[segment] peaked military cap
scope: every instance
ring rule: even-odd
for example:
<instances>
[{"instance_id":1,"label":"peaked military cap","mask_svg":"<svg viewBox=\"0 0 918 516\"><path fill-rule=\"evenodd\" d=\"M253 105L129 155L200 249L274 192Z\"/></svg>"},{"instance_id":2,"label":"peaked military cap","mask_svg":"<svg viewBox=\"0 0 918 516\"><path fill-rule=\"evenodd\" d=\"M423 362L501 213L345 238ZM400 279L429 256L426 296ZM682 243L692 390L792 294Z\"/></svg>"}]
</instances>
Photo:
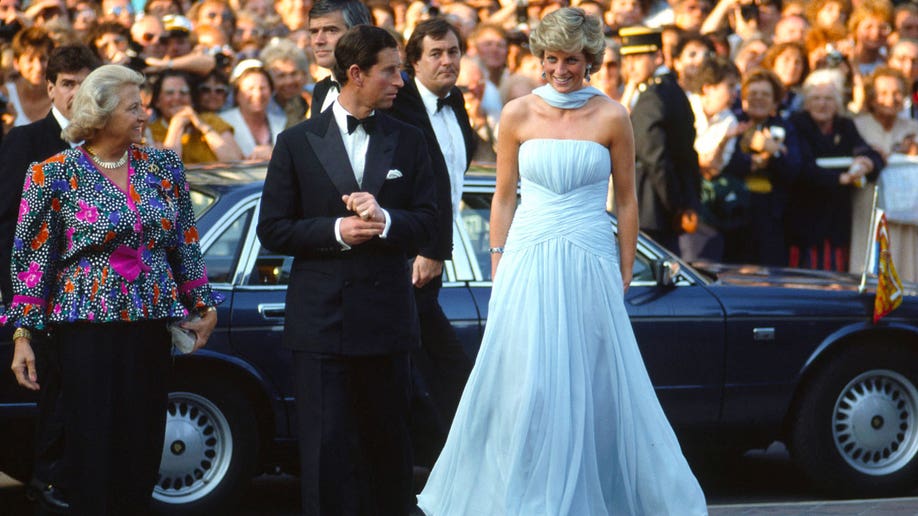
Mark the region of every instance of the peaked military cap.
<instances>
[{"instance_id":1,"label":"peaked military cap","mask_svg":"<svg viewBox=\"0 0 918 516\"><path fill-rule=\"evenodd\" d=\"M662 31L655 29L642 26L623 27L618 32L621 39L620 52L621 56L656 52L662 49Z\"/></svg>"}]
</instances>

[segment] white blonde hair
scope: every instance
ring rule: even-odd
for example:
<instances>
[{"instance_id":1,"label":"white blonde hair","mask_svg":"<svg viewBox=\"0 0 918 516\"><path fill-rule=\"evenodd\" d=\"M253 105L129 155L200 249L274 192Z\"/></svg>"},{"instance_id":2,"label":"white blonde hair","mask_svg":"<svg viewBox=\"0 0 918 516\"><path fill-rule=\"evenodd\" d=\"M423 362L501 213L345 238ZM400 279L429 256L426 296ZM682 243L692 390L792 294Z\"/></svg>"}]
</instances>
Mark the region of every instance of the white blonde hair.
<instances>
[{"instance_id":1,"label":"white blonde hair","mask_svg":"<svg viewBox=\"0 0 918 516\"><path fill-rule=\"evenodd\" d=\"M832 86L834 90L834 98L836 102L836 109L838 114L843 114L845 110L845 104L843 96L845 81L844 75L840 70L823 68L815 70L808 75L803 83L802 92L805 103L815 88L827 85Z\"/></svg>"},{"instance_id":2,"label":"white blonde hair","mask_svg":"<svg viewBox=\"0 0 918 516\"><path fill-rule=\"evenodd\" d=\"M141 86L144 81L143 74L121 65L110 64L101 66L90 73L83 82L75 96L72 104L70 124L62 133L63 138L72 143L90 140L106 125L121 100L118 94L120 89L127 85Z\"/></svg>"}]
</instances>

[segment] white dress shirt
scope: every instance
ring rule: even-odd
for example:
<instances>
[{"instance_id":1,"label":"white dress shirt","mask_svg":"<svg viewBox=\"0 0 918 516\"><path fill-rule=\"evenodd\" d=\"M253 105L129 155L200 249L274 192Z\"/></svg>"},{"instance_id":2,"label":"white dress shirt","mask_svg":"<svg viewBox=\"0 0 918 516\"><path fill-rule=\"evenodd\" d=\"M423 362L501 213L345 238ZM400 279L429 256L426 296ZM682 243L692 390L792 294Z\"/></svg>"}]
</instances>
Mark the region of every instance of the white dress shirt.
<instances>
[{"instance_id":1,"label":"white dress shirt","mask_svg":"<svg viewBox=\"0 0 918 516\"><path fill-rule=\"evenodd\" d=\"M57 107L52 104L51 112L54 117L63 131L65 129L70 125L70 121L59 111ZM69 142L70 147L74 148L82 144L84 142L80 141L81 142Z\"/></svg>"},{"instance_id":2,"label":"white dress shirt","mask_svg":"<svg viewBox=\"0 0 918 516\"><path fill-rule=\"evenodd\" d=\"M339 95L339 91L340 87L337 82L332 77L330 87L323 101L321 108L320 113L323 112L331 106L337 99Z\"/></svg>"},{"instance_id":3,"label":"white dress shirt","mask_svg":"<svg viewBox=\"0 0 918 516\"><path fill-rule=\"evenodd\" d=\"M347 116L353 116L337 101L332 104L333 115L342 139L348 159L354 172L357 183L362 187L362 183L370 137L363 125L358 125L352 134L348 134L347 127ZM341 235L340 226L342 218L338 218L335 223L335 236L344 251L352 248L345 243ZM386 238L391 225L391 219L387 210L380 208L385 218L385 227L379 238ZM374 110L369 116L376 115Z\"/></svg>"},{"instance_id":4,"label":"white dress shirt","mask_svg":"<svg viewBox=\"0 0 918 516\"><path fill-rule=\"evenodd\" d=\"M416 77L414 79L448 169L451 191L451 198L454 217L458 216L461 200L464 175L468 165L464 138L456 115L452 107L446 105L437 113L437 96L426 88Z\"/></svg>"}]
</instances>

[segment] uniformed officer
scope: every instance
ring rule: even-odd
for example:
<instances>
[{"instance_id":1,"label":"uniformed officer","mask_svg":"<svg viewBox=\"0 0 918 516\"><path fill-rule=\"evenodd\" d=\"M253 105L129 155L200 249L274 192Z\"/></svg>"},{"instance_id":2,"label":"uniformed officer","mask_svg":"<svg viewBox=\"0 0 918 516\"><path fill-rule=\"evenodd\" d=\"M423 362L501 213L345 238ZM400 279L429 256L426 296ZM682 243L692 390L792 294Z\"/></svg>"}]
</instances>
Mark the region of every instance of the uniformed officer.
<instances>
[{"instance_id":1,"label":"uniformed officer","mask_svg":"<svg viewBox=\"0 0 918 516\"><path fill-rule=\"evenodd\" d=\"M627 27L620 29L622 65L627 82L622 101L630 110L635 136L636 174L640 229L675 253L679 251L678 235L683 232L693 232L697 226L696 208L700 201L700 177L697 153L693 146L695 135L693 113L685 93L679 86L675 75L663 65L661 31L645 27Z\"/></svg>"}]
</instances>

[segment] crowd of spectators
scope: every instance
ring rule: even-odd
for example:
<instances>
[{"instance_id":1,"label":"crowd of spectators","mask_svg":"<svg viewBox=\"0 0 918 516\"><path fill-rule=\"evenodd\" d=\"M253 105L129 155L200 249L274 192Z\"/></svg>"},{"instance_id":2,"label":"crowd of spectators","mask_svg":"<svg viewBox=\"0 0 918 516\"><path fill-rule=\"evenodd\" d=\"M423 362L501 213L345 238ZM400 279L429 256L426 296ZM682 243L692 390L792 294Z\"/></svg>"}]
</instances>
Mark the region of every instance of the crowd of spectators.
<instances>
[{"instance_id":1,"label":"crowd of spectators","mask_svg":"<svg viewBox=\"0 0 918 516\"><path fill-rule=\"evenodd\" d=\"M374 22L405 42L418 22L437 15L447 18L467 41L458 83L479 142L476 160L493 161L501 107L509 100L526 94L542 83L540 63L527 48L527 33L548 13L570 3L603 20L608 41L602 66L593 71L590 83L624 105L641 85L630 82L618 51L617 30L636 24L663 30L663 66L675 72L694 110L702 188L695 206L705 244L689 258L858 271L866 249L872 189L892 153L918 154L918 4L875 0L587 0L557 1L535 0L365 0ZM148 82L143 91L150 115L147 143L176 151L186 163L269 158L277 133L310 116L312 85L330 74L317 60L309 20L310 0L33 0L0 0L0 31L4 130L45 117L50 107L43 70L53 47L82 41L106 63L120 63L144 72ZM895 263L904 279L918 280L918 227L893 222L890 230ZM856 157L850 169L832 170L816 165L817 157Z\"/></svg>"}]
</instances>

